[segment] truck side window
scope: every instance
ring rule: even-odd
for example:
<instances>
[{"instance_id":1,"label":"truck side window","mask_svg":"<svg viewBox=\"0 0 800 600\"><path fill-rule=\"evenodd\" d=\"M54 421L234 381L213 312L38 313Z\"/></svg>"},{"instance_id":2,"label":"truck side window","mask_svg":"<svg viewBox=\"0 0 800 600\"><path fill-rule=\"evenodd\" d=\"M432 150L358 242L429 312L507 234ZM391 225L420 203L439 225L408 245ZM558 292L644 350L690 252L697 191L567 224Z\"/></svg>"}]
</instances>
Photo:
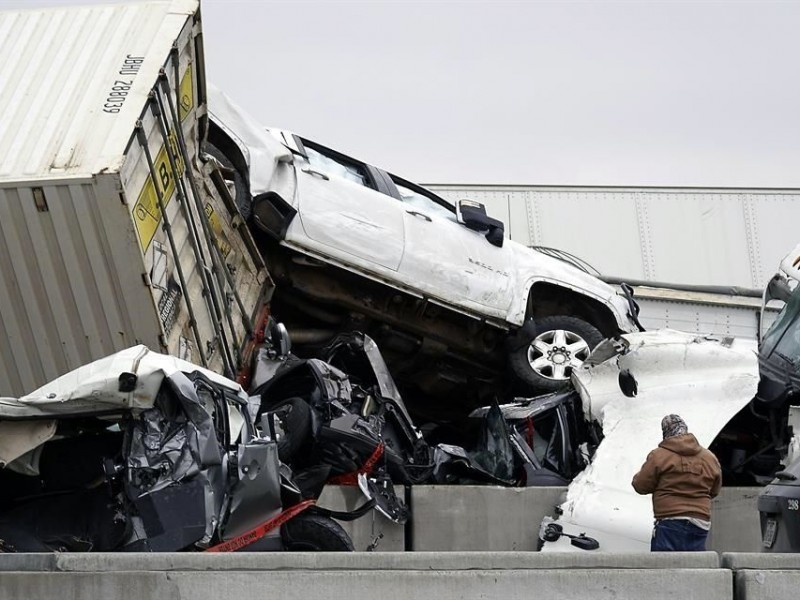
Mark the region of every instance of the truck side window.
<instances>
[{"instance_id":1,"label":"truck side window","mask_svg":"<svg viewBox=\"0 0 800 600\"><path fill-rule=\"evenodd\" d=\"M375 189L375 186L371 180L365 167L356 161L348 160L343 156L337 153L329 152L318 146L313 146L304 140L304 146L308 158L309 164L313 169L354 182L365 187Z\"/></svg>"},{"instance_id":2,"label":"truck side window","mask_svg":"<svg viewBox=\"0 0 800 600\"><path fill-rule=\"evenodd\" d=\"M423 189L398 178L392 176L392 180L401 196L403 202L408 205L432 217L436 217L457 221L454 210L442 204L446 201L437 201L433 194L425 193Z\"/></svg>"}]
</instances>

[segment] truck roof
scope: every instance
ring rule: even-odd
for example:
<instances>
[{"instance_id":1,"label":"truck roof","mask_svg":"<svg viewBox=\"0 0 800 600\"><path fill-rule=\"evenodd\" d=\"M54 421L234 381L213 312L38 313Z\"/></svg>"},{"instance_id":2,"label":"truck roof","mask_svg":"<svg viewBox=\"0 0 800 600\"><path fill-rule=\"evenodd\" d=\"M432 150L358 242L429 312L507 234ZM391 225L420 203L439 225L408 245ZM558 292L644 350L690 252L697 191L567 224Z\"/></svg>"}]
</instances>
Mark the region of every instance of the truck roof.
<instances>
[{"instance_id":1,"label":"truck roof","mask_svg":"<svg viewBox=\"0 0 800 600\"><path fill-rule=\"evenodd\" d=\"M198 9L198 0L171 0L95 6L0 11L0 183L86 177L99 173L119 170L129 141L157 76L187 20Z\"/></svg>"}]
</instances>

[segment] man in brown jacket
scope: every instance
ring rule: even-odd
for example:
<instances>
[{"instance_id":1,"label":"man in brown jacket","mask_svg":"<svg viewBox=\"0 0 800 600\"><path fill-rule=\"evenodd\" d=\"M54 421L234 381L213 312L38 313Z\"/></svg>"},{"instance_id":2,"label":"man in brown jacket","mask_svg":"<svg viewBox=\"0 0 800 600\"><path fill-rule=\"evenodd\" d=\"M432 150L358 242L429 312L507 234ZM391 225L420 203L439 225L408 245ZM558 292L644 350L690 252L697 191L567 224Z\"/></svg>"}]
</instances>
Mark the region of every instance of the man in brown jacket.
<instances>
[{"instance_id":1,"label":"man in brown jacket","mask_svg":"<svg viewBox=\"0 0 800 600\"><path fill-rule=\"evenodd\" d=\"M632 486L638 494L652 494L653 511L656 520L650 551L705 551L705 543L710 527L710 500L719 493L721 482L721 470L718 460L710 451L700 446L694 435L689 433L686 424L680 416L672 414L662 418L663 441L649 455L638 473L633 477Z\"/></svg>"}]
</instances>

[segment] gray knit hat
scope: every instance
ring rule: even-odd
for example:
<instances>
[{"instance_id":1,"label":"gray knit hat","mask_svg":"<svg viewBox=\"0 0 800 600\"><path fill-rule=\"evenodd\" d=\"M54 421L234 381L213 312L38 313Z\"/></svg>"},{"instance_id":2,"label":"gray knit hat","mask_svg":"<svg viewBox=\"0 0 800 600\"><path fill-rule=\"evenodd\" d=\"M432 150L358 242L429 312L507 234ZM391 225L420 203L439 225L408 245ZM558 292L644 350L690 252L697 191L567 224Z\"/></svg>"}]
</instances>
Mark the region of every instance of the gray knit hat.
<instances>
[{"instance_id":1,"label":"gray knit hat","mask_svg":"<svg viewBox=\"0 0 800 600\"><path fill-rule=\"evenodd\" d=\"M675 414L669 414L663 418L661 424L663 439L688 433L688 429L686 424L680 416Z\"/></svg>"}]
</instances>

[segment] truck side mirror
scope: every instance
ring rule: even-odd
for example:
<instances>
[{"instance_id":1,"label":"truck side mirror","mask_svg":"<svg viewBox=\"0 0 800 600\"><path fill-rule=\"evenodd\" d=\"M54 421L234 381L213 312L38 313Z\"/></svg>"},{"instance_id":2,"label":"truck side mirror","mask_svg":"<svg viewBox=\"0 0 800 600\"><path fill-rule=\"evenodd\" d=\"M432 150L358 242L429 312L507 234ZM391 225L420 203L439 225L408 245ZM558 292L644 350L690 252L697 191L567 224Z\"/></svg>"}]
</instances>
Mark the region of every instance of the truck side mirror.
<instances>
[{"instance_id":1,"label":"truck side mirror","mask_svg":"<svg viewBox=\"0 0 800 600\"><path fill-rule=\"evenodd\" d=\"M486 239L493 245L502 248L504 236L504 225L501 221L492 218L487 215L484 204L479 203L471 200L463 199L456 202L456 211L457 221L473 231L481 232L485 232Z\"/></svg>"},{"instance_id":2,"label":"truck side mirror","mask_svg":"<svg viewBox=\"0 0 800 600\"><path fill-rule=\"evenodd\" d=\"M792 291L787 279L776 273L771 279L768 284L764 294L765 302L768 302L773 299L787 302L791 295Z\"/></svg>"}]
</instances>

